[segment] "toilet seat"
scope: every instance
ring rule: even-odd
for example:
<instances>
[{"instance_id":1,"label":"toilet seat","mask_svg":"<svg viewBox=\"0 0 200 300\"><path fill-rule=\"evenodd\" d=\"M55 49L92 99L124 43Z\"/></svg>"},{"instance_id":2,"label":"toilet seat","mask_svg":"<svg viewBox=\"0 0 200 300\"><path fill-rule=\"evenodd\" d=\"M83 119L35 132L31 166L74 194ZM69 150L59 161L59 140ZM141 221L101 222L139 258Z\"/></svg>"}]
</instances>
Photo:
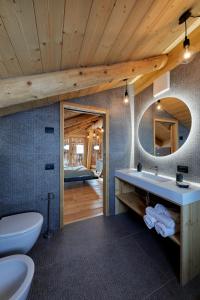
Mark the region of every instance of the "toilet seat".
<instances>
[{"instance_id":1,"label":"toilet seat","mask_svg":"<svg viewBox=\"0 0 200 300\"><path fill-rule=\"evenodd\" d=\"M10 237L16 235L25 233L28 231L32 230L38 226L38 225L43 223L43 217L40 213L34 212L29 212L25 213L22 213L1 218L0 221L0 238L6 237Z\"/></svg>"}]
</instances>

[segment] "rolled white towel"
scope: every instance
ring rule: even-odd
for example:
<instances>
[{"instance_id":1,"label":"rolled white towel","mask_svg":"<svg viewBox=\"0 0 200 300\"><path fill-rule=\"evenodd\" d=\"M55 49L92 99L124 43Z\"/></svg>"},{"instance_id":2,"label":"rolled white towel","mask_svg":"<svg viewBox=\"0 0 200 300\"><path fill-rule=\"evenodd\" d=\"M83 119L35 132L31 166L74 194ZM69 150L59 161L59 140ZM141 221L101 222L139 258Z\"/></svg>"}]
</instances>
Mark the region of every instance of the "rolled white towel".
<instances>
[{"instance_id":1,"label":"rolled white towel","mask_svg":"<svg viewBox=\"0 0 200 300\"><path fill-rule=\"evenodd\" d=\"M174 223L180 223L180 213L177 211L167 208L163 205L158 203L159 204L156 204L154 208L155 208L157 212L165 215L171 218L176 222Z\"/></svg>"},{"instance_id":2,"label":"rolled white towel","mask_svg":"<svg viewBox=\"0 0 200 300\"><path fill-rule=\"evenodd\" d=\"M165 225L159 222L156 222L155 227L156 232L161 235L161 236L165 238L166 237L171 236L175 234L175 227L173 228L166 227Z\"/></svg>"},{"instance_id":3,"label":"rolled white towel","mask_svg":"<svg viewBox=\"0 0 200 300\"><path fill-rule=\"evenodd\" d=\"M155 208L155 209L158 213L163 214L166 216L171 217L169 210L163 205L158 203L157 203L154 208Z\"/></svg>"},{"instance_id":4,"label":"rolled white towel","mask_svg":"<svg viewBox=\"0 0 200 300\"><path fill-rule=\"evenodd\" d=\"M150 229L154 228L156 221L157 220L153 217L149 215L144 215L144 217L143 218L146 225L149 229Z\"/></svg>"},{"instance_id":5,"label":"rolled white towel","mask_svg":"<svg viewBox=\"0 0 200 300\"><path fill-rule=\"evenodd\" d=\"M151 216L155 218L158 221L156 222L160 222L163 223L166 227L170 228L174 228L175 226L175 222L172 218L160 213L158 213L156 209L152 207L147 207L146 210L146 214Z\"/></svg>"}]
</instances>

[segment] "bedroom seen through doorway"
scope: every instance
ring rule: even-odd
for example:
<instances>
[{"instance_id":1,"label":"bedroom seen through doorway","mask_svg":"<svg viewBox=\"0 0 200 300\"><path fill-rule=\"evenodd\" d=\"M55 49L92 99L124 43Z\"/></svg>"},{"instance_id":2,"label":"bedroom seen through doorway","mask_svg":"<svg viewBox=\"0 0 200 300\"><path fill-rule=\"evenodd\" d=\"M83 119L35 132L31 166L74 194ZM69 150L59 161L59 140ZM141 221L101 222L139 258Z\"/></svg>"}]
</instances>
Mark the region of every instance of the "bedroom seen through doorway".
<instances>
[{"instance_id":1,"label":"bedroom seen through doorway","mask_svg":"<svg viewBox=\"0 0 200 300\"><path fill-rule=\"evenodd\" d=\"M89 113L82 111L64 108L64 161L64 201L63 218L64 224L67 224L81 220L97 216L103 214L103 185L104 178L103 165L105 135L104 134L104 116L97 113Z\"/></svg>"}]
</instances>

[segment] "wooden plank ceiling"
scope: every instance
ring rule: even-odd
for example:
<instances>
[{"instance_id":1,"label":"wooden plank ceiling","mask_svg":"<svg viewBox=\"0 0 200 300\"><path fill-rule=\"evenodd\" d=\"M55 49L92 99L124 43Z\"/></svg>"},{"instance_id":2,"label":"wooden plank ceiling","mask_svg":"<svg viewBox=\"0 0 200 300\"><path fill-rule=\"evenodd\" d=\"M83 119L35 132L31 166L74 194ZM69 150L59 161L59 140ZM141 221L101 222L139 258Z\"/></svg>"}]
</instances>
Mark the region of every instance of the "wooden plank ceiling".
<instances>
[{"instance_id":1,"label":"wooden plank ceiling","mask_svg":"<svg viewBox=\"0 0 200 300\"><path fill-rule=\"evenodd\" d=\"M161 99L160 103L161 103L163 110L167 112L181 123L185 126L190 129L191 125L191 114L189 109L185 103L175 98L168 97L170 98L166 98L163 100ZM168 100L170 101L167 101Z\"/></svg>"},{"instance_id":2,"label":"wooden plank ceiling","mask_svg":"<svg viewBox=\"0 0 200 300\"><path fill-rule=\"evenodd\" d=\"M161 54L167 50L184 33L184 26L178 26L178 17L188 8L192 7L194 14L200 14L200 0L195 0L0 0L0 78L6 78L74 68L116 63L132 60L136 60ZM113 88L124 85L124 81L114 81L84 91L71 93L60 98L62 100ZM196 20L191 18L187 25L192 26Z\"/></svg>"},{"instance_id":3,"label":"wooden plank ceiling","mask_svg":"<svg viewBox=\"0 0 200 300\"><path fill-rule=\"evenodd\" d=\"M98 115L82 113L72 111L65 109L64 112L64 136L66 137L79 135L80 136L81 135L85 137L91 127L94 127L95 129L95 124L100 125L96 122L103 119L102 118L102 117Z\"/></svg>"}]
</instances>

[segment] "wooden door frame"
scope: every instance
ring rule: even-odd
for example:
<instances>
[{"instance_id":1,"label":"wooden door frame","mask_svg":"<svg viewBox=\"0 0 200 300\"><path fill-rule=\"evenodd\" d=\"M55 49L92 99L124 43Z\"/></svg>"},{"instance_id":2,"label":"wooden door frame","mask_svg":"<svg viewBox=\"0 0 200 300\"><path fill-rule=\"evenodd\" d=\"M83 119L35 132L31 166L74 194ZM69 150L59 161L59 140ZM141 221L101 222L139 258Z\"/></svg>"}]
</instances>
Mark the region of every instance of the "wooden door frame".
<instances>
[{"instance_id":1,"label":"wooden door frame","mask_svg":"<svg viewBox=\"0 0 200 300\"><path fill-rule=\"evenodd\" d=\"M154 150L154 155L156 154L155 151L156 153L155 148L156 150L155 141L155 132L156 122L160 122L171 123L175 125L174 134L176 141L176 147L175 145L176 150L174 152L178 149L178 139L177 141L178 135L178 121L174 119L166 118L157 118L155 117L153 121L153 134ZM170 138L171 140L171 135Z\"/></svg>"},{"instance_id":2,"label":"wooden door frame","mask_svg":"<svg viewBox=\"0 0 200 300\"><path fill-rule=\"evenodd\" d=\"M103 211L104 215L109 216L109 109L99 108L92 106L84 105L75 103L71 103L67 101L61 101L60 104L60 228L64 227L64 150L63 152L64 146L64 108L71 110L79 111L89 113L99 114L103 116L104 131L103 160L103 168L104 172L103 181Z\"/></svg>"}]
</instances>

